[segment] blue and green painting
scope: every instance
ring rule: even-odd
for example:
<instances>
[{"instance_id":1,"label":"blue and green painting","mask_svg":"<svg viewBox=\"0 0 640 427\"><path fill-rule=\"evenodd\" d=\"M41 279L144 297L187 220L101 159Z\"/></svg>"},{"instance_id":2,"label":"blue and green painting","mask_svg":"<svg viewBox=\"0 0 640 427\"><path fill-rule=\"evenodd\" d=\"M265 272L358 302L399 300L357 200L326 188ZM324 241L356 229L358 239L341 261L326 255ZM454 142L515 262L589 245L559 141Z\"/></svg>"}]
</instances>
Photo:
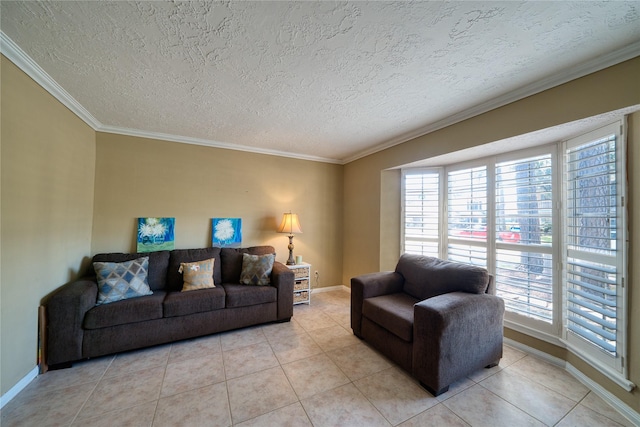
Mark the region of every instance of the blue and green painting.
<instances>
[{"instance_id":1,"label":"blue and green painting","mask_svg":"<svg viewBox=\"0 0 640 427\"><path fill-rule=\"evenodd\" d=\"M175 218L167 218L148 217L144 218L138 218L137 252L151 252L165 250L173 250L175 246L174 227L175 229Z\"/></svg>"},{"instance_id":2,"label":"blue and green painting","mask_svg":"<svg viewBox=\"0 0 640 427\"><path fill-rule=\"evenodd\" d=\"M242 240L242 235L241 228L242 222L241 218L212 218L212 246L227 247L239 247Z\"/></svg>"}]
</instances>

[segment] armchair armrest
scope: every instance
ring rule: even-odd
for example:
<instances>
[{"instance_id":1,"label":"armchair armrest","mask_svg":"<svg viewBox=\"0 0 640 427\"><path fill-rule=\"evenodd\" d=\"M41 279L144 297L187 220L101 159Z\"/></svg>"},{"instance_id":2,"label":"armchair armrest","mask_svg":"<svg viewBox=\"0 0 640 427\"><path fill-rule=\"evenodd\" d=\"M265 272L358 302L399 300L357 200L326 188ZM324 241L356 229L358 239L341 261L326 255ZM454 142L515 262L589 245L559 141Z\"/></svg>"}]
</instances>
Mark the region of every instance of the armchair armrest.
<instances>
[{"instance_id":1,"label":"armchair armrest","mask_svg":"<svg viewBox=\"0 0 640 427\"><path fill-rule=\"evenodd\" d=\"M293 292L295 279L294 278L294 272L285 265L277 261L275 261L273 266L271 278L271 285L277 288L278 295L277 300L278 300L277 319L280 320L289 320L293 315Z\"/></svg>"},{"instance_id":2,"label":"armchair armrest","mask_svg":"<svg viewBox=\"0 0 640 427\"><path fill-rule=\"evenodd\" d=\"M358 276L351 279L351 326L355 335L361 337L361 330L362 312L364 299L389 294L401 292L403 287L404 279L399 273L388 271L384 272L379 272Z\"/></svg>"},{"instance_id":3,"label":"armchair armrest","mask_svg":"<svg viewBox=\"0 0 640 427\"><path fill-rule=\"evenodd\" d=\"M52 295L46 303L47 329L47 351L46 360L48 365L53 365L71 362L82 359L83 323L86 312L96 305L98 289L95 279L91 278L84 278L65 285Z\"/></svg>"},{"instance_id":4,"label":"armchair armrest","mask_svg":"<svg viewBox=\"0 0 640 427\"><path fill-rule=\"evenodd\" d=\"M502 356L504 302L501 298L487 294L475 294L460 292L453 292L427 299L414 305L414 340L413 363L414 376L437 394L446 390L450 384L481 368L497 363Z\"/></svg>"}]
</instances>

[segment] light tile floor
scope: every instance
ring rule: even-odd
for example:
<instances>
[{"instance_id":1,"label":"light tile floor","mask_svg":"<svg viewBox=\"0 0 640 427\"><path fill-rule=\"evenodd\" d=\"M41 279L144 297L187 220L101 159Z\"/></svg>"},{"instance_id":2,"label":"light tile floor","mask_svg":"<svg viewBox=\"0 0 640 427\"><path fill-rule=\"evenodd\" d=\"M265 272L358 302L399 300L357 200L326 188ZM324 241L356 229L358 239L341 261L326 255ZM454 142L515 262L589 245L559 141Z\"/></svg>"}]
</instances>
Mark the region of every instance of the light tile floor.
<instances>
[{"instance_id":1,"label":"light tile floor","mask_svg":"<svg viewBox=\"0 0 640 427\"><path fill-rule=\"evenodd\" d=\"M619 426L632 424L565 371L506 345L499 367L481 370L453 385L447 393L435 398L398 367L352 335L349 323L349 294L341 291L313 294L312 304L295 306L293 320L287 323L265 325L77 363L70 369L51 371L38 377L0 411L0 426L18 426L368 426Z\"/></svg>"}]
</instances>

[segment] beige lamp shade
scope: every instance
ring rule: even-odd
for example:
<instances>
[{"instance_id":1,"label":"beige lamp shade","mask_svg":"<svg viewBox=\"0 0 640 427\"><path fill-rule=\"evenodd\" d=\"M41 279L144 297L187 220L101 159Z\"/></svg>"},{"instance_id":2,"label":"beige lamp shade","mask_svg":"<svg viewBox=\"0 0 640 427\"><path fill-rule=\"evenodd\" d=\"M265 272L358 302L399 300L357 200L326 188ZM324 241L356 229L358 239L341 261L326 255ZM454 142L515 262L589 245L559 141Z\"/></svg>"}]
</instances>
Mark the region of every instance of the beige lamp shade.
<instances>
[{"instance_id":1,"label":"beige lamp shade","mask_svg":"<svg viewBox=\"0 0 640 427\"><path fill-rule=\"evenodd\" d=\"M280 225L277 230L277 232L282 233L295 234L299 234L303 233L301 229L299 220L297 214L288 213L284 213L282 221Z\"/></svg>"}]
</instances>

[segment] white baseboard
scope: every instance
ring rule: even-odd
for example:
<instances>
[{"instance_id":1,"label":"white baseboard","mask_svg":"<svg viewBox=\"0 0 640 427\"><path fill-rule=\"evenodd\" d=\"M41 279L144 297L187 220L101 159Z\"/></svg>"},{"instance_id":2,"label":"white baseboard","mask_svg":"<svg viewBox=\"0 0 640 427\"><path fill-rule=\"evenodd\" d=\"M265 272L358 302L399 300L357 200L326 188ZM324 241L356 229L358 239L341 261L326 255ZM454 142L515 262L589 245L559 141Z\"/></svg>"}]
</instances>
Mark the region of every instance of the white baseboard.
<instances>
[{"instance_id":1,"label":"white baseboard","mask_svg":"<svg viewBox=\"0 0 640 427\"><path fill-rule=\"evenodd\" d=\"M562 359L556 357L544 352L528 346L512 339L505 337L503 339L505 344L527 353L531 354L539 358L544 360L549 363L559 367L566 370L566 362Z\"/></svg>"},{"instance_id":2,"label":"white baseboard","mask_svg":"<svg viewBox=\"0 0 640 427\"><path fill-rule=\"evenodd\" d=\"M326 287L314 288L312 290L312 294L314 293L318 293L334 291L341 290L346 292L351 293L351 289L348 287L344 285L337 285L335 286L330 286Z\"/></svg>"},{"instance_id":3,"label":"white baseboard","mask_svg":"<svg viewBox=\"0 0 640 427\"><path fill-rule=\"evenodd\" d=\"M510 346L522 351L533 355L565 370L601 398L615 409L622 415L634 424L640 426L640 414L627 405L614 395L580 371L571 364L563 360L513 340L505 337L504 342Z\"/></svg>"},{"instance_id":4,"label":"white baseboard","mask_svg":"<svg viewBox=\"0 0 640 427\"><path fill-rule=\"evenodd\" d=\"M38 366L35 366L31 371L16 384L6 393L0 397L0 409L2 408L9 402L18 394L32 381L38 376L39 370Z\"/></svg>"},{"instance_id":5,"label":"white baseboard","mask_svg":"<svg viewBox=\"0 0 640 427\"><path fill-rule=\"evenodd\" d=\"M626 418L634 424L632 425L640 426L640 414L620 400L614 395L605 389L600 385L585 375L571 364L567 362L566 370L582 383L586 386Z\"/></svg>"}]
</instances>

